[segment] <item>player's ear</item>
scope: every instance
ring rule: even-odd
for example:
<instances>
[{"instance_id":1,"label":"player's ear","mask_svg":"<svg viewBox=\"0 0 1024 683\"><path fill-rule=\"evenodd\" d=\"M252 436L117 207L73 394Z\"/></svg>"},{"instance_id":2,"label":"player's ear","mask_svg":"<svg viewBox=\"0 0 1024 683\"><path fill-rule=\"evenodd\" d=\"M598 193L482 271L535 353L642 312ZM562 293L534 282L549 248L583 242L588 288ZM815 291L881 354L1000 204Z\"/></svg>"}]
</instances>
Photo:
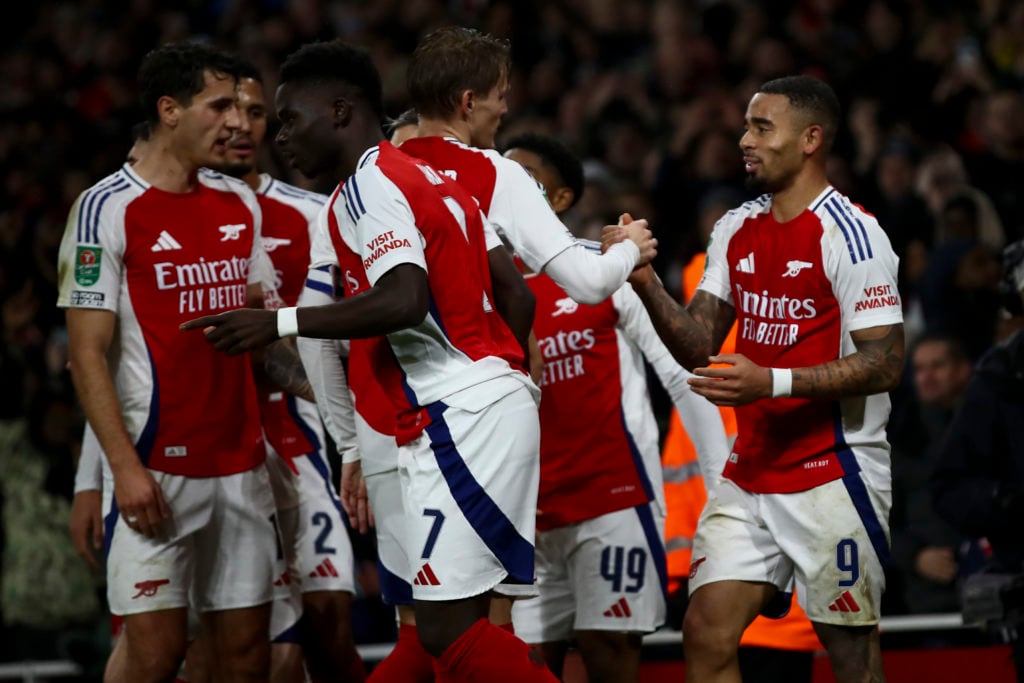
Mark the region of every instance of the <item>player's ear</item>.
<instances>
[{"instance_id":1,"label":"player's ear","mask_svg":"<svg viewBox=\"0 0 1024 683\"><path fill-rule=\"evenodd\" d=\"M161 123L172 129L176 127L180 118L182 108L179 102L174 98L166 95L159 98L156 105L159 118Z\"/></svg>"},{"instance_id":2,"label":"player's ear","mask_svg":"<svg viewBox=\"0 0 1024 683\"><path fill-rule=\"evenodd\" d=\"M567 187L560 187L554 191L553 196L549 197L549 201L555 213L559 214L571 207L575 198L574 191Z\"/></svg>"},{"instance_id":3,"label":"player's ear","mask_svg":"<svg viewBox=\"0 0 1024 683\"><path fill-rule=\"evenodd\" d=\"M352 115L352 106L350 101L343 97L338 97L333 101L332 118L336 128L344 128L348 126L351 121Z\"/></svg>"},{"instance_id":4,"label":"player's ear","mask_svg":"<svg viewBox=\"0 0 1024 683\"><path fill-rule=\"evenodd\" d=\"M809 156L815 153L823 145L824 139L824 130L822 126L818 124L812 124L805 129L803 133L803 141L804 153Z\"/></svg>"},{"instance_id":5,"label":"player's ear","mask_svg":"<svg viewBox=\"0 0 1024 683\"><path fill-rule=\"evenodd\" d=\"M460 112L464 117L468 117L472 112L475 106L475 94L473 90L466 89L462 93L460 99Z\"/></svg>"}]
</instances>

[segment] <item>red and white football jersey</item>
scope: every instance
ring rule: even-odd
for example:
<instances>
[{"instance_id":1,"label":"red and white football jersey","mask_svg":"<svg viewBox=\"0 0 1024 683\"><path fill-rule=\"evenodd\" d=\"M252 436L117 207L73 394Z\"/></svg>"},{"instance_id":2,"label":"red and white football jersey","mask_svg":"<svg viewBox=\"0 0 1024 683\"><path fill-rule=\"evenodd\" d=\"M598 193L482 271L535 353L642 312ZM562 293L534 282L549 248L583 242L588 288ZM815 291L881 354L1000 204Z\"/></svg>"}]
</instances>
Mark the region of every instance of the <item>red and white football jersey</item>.
<instances>
[{"instance_id":1,"label":"red and white football jersey","mask_svg":"<svg viewBox=\"0 0 1024 683\"><path fill-rule=\"evenodd\" d=\"M258 201L263 215L262 234L264 249L274 263L276 288L285 306L294 306L303 288L310 259L311 240L317 216L328 199L325 195L304 190L273 178L267 174L261 174L259 187L256 192Z\"/></svg>"},{"instance_id":2,"label":"red and white football jersey","mask_svg":"<svg viewBox=\"0 0 1024 683\"><path fill-rule=\"evenodd\" d=\"M547 275L539 274L525 277L536 299L534 330L545 363L541 385L541 475L538 504L537 529L544 531L654 501L664 513L664 501L657 427L651 409L643 358L649 362L678 409L686 427L705 459L723 461L729 448L717 407L691 391L686 379L693 375L677 364L659 338L642 303L629 285L621 288L612 296L594 307L577 303Z\"/></svg>"},{"instance_id":3,"label":"red and white football jersey","mask_svg":"<svg viewBox=\"0 0 1024 683\"><path fill-rule=\"evenodd\" d=\"M249 470L263 462L264 451L255 386L247 354L231 358L215 350L198 331L180 332L178 327L187 320L246 306L246 284L257 282L250 266L260 257L261 213L255 196L243 182L203 170L196 188L189 193L171 193L152 187L127 166L82 193L72 208L60 250L58 306L107 310L117 314L117 336L112 349L111 366L125 424L143 463L153 470L194 477L222 476Z\"/></svg>"},{"instance_id":4,"label":"red and white football jersey","mask_svg":"<svg viewBox=\"0 0 1024 683\"><path fill-rule=\"evenodd\" d=\"M761 366L787 368L815 366L855 353L851 331L902 323L901 301L897 289L897 258L876 219L830 186L801 215L782 225L772 217L770 194L730 211L716 224L708 251L707 267L699 288L732 304L737 314L737 351ZM765 399L737 408L738 437L723 474L745 489L756 492L791 492L805 490L867 467L876 471L889 469L889 450L885 430L891 405L887 393L834 400L795 398Z\"/></svg>"},{"instance_id":5,"label":"red and white football jersey","mask_svg":"<svg viewBox=\"0 0 1024 683\"><path fill-rule=\"evenodd\" d=\"M483 150L467 146L452 138L424 137L409 139L401 145L402 152L425 161L442 174L454 180L475 198L484 214L497 232L505 236L523 262L534 272L541 272L546 264L557 255L578 243L553 212L538 184L520 164L504 157L495 150Z\"/></svg>"},{"instance_id":6,"label":"red and white football jersey","mask_svg":"<svg viewBox=\"0 0 1024 683\"><path fill-rule=\"evenodd\" d=\"M386 348L377 340L353 340L350 347L350 381L359 414L368 417L361 404L361 387L371 385L360 376L370 372L395 406L408 405L396 424L399 443L415 437L427 423L421 408L457 393L478 407L486 406L529 379L519 369L523 356L517 341L495 311L486 250L500 244L496 235L488 229L475 201L457 184L384 142L365 153L355 174L336 190L329 203L326 217L347 297L363 292L394 267L411 262L426 271L430 291L429 312L421 324L388 334ZM504 377L508 382L493 383Z\"/></svg>"},{"instance_id":7,"label":"red and white football jersey","mask_svg":"<svg viewBox=\"0 0 1024 683\"><path fill-rule=\"evenodd\" d=\"M263 216L262 245L274 268L274 284L283 306L295 306L304 286L309 265L311 238L317 216L327 200L326 196L304 190L272 178L267 174L261 174L256 196ZM261 389L259 394L262 419L266 437L278 455L287 461L316 451L324 443L322 426L318 418L314 404L299 398L292 399L281 392L271 392Z\"/></svg>"}]
</instances>

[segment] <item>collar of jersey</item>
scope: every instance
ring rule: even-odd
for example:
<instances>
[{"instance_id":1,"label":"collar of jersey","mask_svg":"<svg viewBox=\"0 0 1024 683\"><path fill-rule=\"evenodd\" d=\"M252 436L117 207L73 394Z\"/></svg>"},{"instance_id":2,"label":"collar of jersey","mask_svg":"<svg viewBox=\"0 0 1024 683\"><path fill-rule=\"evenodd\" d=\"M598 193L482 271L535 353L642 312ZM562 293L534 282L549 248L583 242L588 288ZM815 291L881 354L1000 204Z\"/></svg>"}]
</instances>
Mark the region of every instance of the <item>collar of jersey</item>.
<instances>
[{"instance_id":1,"label":"collar of jersey","mask_svg":"<svg viewBox=\"0 0 1024 683\"><path fill-rule=\"evenodd\" d=\"M370 162L371 158L379 153L379 146L373 146L364 152L358 160L356 169L359 170L365 165Z\"/></svg>"},{"instance_id":2,"label":"collar of jersey","mask_svg":"<svg viewBox=\"0 0 1024 683\"><path fill-rule=\"evenodd\" d=\"M134 171L129 163L125 163L122 167L122 171L130 181L134 182L144 189L148 189L151 185Z\"/></svg>"}]
</instances>

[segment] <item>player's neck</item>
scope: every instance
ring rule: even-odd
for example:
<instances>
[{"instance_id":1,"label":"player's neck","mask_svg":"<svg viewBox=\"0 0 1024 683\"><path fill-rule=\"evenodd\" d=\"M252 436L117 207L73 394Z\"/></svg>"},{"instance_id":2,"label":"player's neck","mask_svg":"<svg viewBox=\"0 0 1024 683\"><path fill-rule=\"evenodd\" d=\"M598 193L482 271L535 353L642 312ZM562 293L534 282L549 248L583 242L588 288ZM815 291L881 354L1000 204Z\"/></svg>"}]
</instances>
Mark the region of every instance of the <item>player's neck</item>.
<instances>
[{"instance_id":1,"label":"player's neck","mask_svg":"<svg viewBox=\"0 0 1024 683\"><path fill-rule=\"evenodd\" d=\"M353 134L349 140L342 145L338 159L338 165L335 171L337 182L343 182L356 172L359 160L367 150L378 145L385 139L379 122L372 122L367 119L358 129L359 134Z\"/></svg>"},{"instance_id":2,"label":"player's neck","mask_svg":"<svg viewBox=\"0 0 1024 683\"><path fill-rule=\"evenodd\" d=\"M783 190L773 193L771 213L777 222L784 223L790 221L798 216L810 206L811 202L821 194L829 184L827 178L824 173L816 169L806 168Z\"/></svg>"},{"instance_id":3,"label":"player's neck","mask_svg":"<svg viewBox=\"0 0 1024 683\"><path fill-rule=\"evenodd\" d=\"M261 179L259 171L256 167L254 167L239 179L243 180L254 191L258 191L261 184Z\"/></svg>"},{"instance_id":4,"label":"player's neck","mask_svg":"<svg viewBox=\"0 0 1024 683\"><path fill-rule=\"evenodd\" d=\"M153 187L170 193L185 193L195 189L197 182L198 167L172 147L169 140L161 136L155 136L144 157L133 166L133 171Z\"/></svg>"},{"instance_id":5,"label":"player's neck","mask_svg":"<svg viewBox=\"0 0 1024 683\"><path fill-rule=\"evenodd\" d=\"M463 121L453 120L432 119L421 117L419 122L418 131L418 137L445 137L454 138L466 145L470 145L471 138L468 126Z\"/></svg>"}]
</instances>

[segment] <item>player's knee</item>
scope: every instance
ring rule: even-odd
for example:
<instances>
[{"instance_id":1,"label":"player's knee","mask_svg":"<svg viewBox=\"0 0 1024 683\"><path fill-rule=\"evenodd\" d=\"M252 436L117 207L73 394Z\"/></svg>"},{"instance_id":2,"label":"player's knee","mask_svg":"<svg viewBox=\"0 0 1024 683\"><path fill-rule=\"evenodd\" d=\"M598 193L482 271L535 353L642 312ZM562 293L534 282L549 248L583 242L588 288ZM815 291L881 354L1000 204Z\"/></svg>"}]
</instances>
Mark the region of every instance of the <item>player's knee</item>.
<instances>
[{"instance_id":1,"label":"player's knee","mask_svg":"<svg viewBox=\"0 0 1024 683\"><path fill-rule=\"evenodd\" d=\"M635 680L639 676L640 658L642 639L641 634L604 631L577 631L577 641L583 657L584 665L591 683L610 683L626 680Z\"/></svg>"},{"instance_id":2,"label":"player's knee","mask_svg":"<svg viewBox=\"0 0 1024 683\"><path fill-rule=\"evenodd\" d=\"M254 680L264 680L269 673L271 662L271 646L268 639L264 638L243 645L241 639L228 643L217 653L217 665L226 679L243 681Z\"/></svg>"},{"instance_id":3,"label":"player's knee","mask_svg":"<svg viewBox=\"0 0 1024 683\"><path fill-rule=\"evenodd\" d=\"M351 607L351 594L339 591L317 591L303 594L302 599L304 615L308 615L311 619L321 622L340 621L347 620Z\"/></svg>"},{"instance_id":4,"label":"player's knee","mask_svg":"<svg viewBox=\"0 0 1024 683\"><path fill-rule=\"evenodd\" d=\"M331 638L337 638L339 633L343 638L351 638L351 594L345 592L331 591L320 591L303 594L303 629L311 633L330 634Z\"/></svg>"},{"instance_id":5,"label":"player's knee","mask_svg":"<svg viewBox=\"0 0 1024 683\"><path fill-rule=\"evenodd\" d=\"M131 651L126 659L124 668L126 672L131 672L131 680L142 683L150 681L157 682L174 680L179 671L184 656L184 652L175 652L153 648L140 649L136 648ZM110 683L122 683L113 679Z\"/></svg>"},{"instance_id":6,"label":"player's knee","mask_svg":"<svg viewBox=\"0 0 1024 683\"><path fill-rule=\"evenodd\" d=\"M686 657L718 661L727 661L736 656L740 634L707 611L700 609L699 605L691 603L683 621L683 641Z\"/></svg>"}]
</instances>

